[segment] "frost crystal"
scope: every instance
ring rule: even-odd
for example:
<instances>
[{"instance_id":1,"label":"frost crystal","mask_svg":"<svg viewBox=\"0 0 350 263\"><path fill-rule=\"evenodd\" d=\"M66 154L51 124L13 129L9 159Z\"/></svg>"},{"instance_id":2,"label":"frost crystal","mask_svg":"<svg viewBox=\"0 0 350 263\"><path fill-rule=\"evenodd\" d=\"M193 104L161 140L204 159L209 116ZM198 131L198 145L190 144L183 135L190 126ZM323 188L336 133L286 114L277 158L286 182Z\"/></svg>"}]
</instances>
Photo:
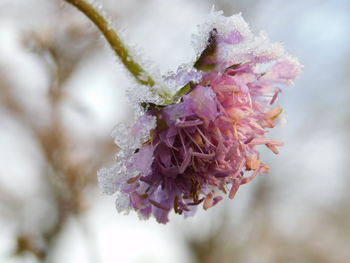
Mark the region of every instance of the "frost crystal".
<instances>
[{"instance_id":1,"label":"frost crystal","mask_svg":"<svg viewBox=\"0 0 350 263\"><path fill-rule=\"evenodd\" d=\"M255 37L240 14L225 18L221 12L213 12L205 23L199 27L199 35L194 37L194 44L198 51L196 60L193 66L183 66L175 73L170 73L160 79L156 79L157 85L150 90L143 86L128 92L132 102L138 105L139 117L132 125L120 124L113 131L116 144L121 148L116 156L116 163L113 167L101 169L98 173L98 180L104 192L110 194L118 191L117 210L127 212L132 209L138 212L140 218L146 219L153 215L159 223L168 223L168 214L173 209L175 213L189 216L194 214L198 205L202 204L204 209L208 209L222 200L225 195L232 199L241 185L248 183L258 175L268 171L269 167L261 160L257 145L264 145L277 155L278 148L283 143L266 136L269 128L273 128L279 121L283 111L281 107L272 107L283 87L291 84L301 70L301 66L297 59L286 53L280 44L272 43L263 33ZM172 96L172 103L165 101L157 93Z\"/></svg>"},{"instance_id":2,"label":"frost crystal","mask_svg":"<svg viewBox=\"0 0 350 263\"><path fill-rule=\"evenodd\" d=\"M195 82L199 82L200 81L202 77L202 73L195 69L191 66L187 64L183 64L178 68L176 72L168 72L163 78L163 85L167 87L168 87L169 91L170 94L174 96L176 92L184 86L191 81Z\"/></svg>"},{"instance_id":3,"label":"frost crystal","mask_svg":"<svg viewBox=\"0 0 350 263\"><path fill-rule=\"evenodd\" d=\"M112 194L119 190L122 184L132 177L139 173L135 168L131 168L134 160L134 152L146 142L150 139L150 131L156 127L156 121L155 117L146 115L139 118L137 122L131 125L121 123L116 126L112 132L112 136L115 137L115 142L120 148L115 158L117 162L112 167L100 169L97 174L98 182L104 193L108 194ZM119 195L118 198L123 197L125 200L125 195Z\"/></svg>"},{"instance_id":4,"label":"frost crystal","mask_svg":"<svg viewBox=\"0 0 350 263\"><path fill-rule=\"evenodd\" d=\"M119 213L124 212L126 214L128 214L130 210L130 205L129 196L126 194L122 193L118 193L116 200L116 208Z\"/></svg>"},{"instance_id":5,"label":"frost crystal","mask_svg":"<svg viewBox=\"0 0 350 263\"><path fill-rule=\"evenodd\" d=\"M288 54L280 43L271 43L266 34L262 31L257 37L252 33L248 25L240 14L234 15L230 17L226 17L222 16L222 11L212 12L208 17L205 23L199 26L198 27L199 34L193 36L192 42L198 57L200 56L207 46L207 40L208 36L213 29L218 32L217 43L218 47L216 57L222 66L228 66L243 63L253 59L257 62L271 61L277 59L284 59L290 61L299 73L302 66L297 59Z\"/></svg>"}]
</instances>

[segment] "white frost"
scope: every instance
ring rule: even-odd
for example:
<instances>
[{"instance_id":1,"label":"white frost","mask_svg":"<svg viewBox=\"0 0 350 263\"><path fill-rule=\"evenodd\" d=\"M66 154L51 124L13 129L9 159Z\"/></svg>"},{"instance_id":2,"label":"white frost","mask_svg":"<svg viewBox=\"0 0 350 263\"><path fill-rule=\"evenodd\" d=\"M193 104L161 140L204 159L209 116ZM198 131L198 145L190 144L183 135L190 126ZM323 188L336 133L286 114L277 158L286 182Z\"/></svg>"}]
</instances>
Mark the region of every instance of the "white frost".
<instances>
[{"instance_id":1,"label":"white frost","mask_svg":"<svg viewBox=\"0 0 350 263\"><path fill-rule=\"evenodd\" d=\"M222 16L222 11L212 11L204 23L198 27L198 33L193 36L192 43L196 51L197 59L206 47L207 47L209 34L215 27L217 29L218 35L225 35L233 31L238 31L244 39L236 44L232 44L220 43L217 56L220 63L227 64L227 66L243 63L250 60L252 58L260 58L267 61L279 59L285 59L290 61L299 72L302 66L297 59L286 52L282 44L278 43L272 43L266 35L265 32L261 32L257 35L254 35L251 31L247 22L243 18L241 14L237 14L229 17Z\"/></svg>"},{"instance_id":2,"label":"white frost","mask_svg":"<svg viewBox=\"0 0 350 263\"><path fill-rule=\"evenodd\" d=\"M125 212L123 213L128 214L130 211L130 199L128 195L119 192L116 198L115 203L117 211L120 213Z\"/></svg>"},{"instance_id":3,"label":"white frost","mask_svg":"<svg viewBox=\"0 0 350 263\"><path fill-rule=\"evenodd\" d=\"M136 149L137 149L150 138L150 131L155 128L156 124L155 117L145 116L133 124L128 125L124 123L118 124L114 129L111 136L115 137L115 142L120 148L115 157L116 162L111 168L103 168L98 171L97 176L99 185L104 193L108 194L112 194L119 190L122 184L130 178L138 175L139 171L133 168L131 164L133 159L132 157Z\"/></svg>"}]
</instances>

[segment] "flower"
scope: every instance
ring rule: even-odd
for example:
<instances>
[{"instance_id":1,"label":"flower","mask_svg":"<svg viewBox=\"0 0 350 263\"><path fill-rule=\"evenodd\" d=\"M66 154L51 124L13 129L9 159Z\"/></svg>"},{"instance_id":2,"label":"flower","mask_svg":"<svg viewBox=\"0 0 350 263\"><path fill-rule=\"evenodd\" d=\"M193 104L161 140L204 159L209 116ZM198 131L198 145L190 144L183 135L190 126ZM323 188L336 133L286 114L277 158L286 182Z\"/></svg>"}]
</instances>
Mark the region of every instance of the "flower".
<instances>
[{"instance_id":1,"label":"flower","mask_svg":"<svg viewBox=\"0 0 350 263\"><path fill-rule=\"evenodd\" d=\"M158 105L144 102L145 112L134 124L117 131L117 144L121 147L115 167L100 170L98 174L99 181L106 193L119 192L118 210L127 210L131 208L139 213L142 218L149 218L152 214L160 224L168 222L168 214L173 209L177 214L192 215L201 203L205 210L215 205L223 199L223 195L227 194L232 199L241 185L248 183L259 174L265 173L270 169L260 158L256 145L264 145L277 154L282 142L266 136L267 128L274 128L282 112L282 107L270 107L276 100L283 86L292 84L292 80L299 74L301 66L296 59L287 54L279 44L271 44L265 35L254 36L241 16L224 17L219 13L213 13L201 29L201 35L206 34L205 40L198 38L201 51L194 65L201 77L190 81L178 91L174 98L174 103L167 105Z\"/></svg>"}]
</instances>

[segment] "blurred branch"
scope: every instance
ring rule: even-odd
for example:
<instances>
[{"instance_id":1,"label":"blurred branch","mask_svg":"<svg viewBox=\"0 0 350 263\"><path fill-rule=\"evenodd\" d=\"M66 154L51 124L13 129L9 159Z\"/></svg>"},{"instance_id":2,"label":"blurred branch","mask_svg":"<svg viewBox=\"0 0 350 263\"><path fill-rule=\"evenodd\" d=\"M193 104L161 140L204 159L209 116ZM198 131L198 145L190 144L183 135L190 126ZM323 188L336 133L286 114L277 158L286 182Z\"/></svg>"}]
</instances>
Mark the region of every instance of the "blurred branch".
<instances>
[{"instance_id":1,"label":"blurred branch","mask_svg":"<svg viewBox=\"0 0 350 263\"><path fill-rule=\"evenodd\" d=\"M1 71L0 94L1 106L5 108L8 114L15 116L17 121L26 127L26 130L30 132L37 143L44 157L43 182L49 196L48 200L53 200L53 205L56 217L50 226L36 231L32 234L21 227L21 221L28 219L14 213L10 215L14 222L17 221L19 225L17 233L15 255L33 254L39 262L48 262L56 247L57 241L65 228L69 217L79 217L87 207L85 200L88 188L95 186L96 182L95 175L97 168L101 166L102 160L108 160L114 150L109 140L105 138L90 138L89 142L98 145L94 153L89 155L86 151L73 154L70 141L70 132L62 121L62 108L65 104L67 96L63 88L65 83L76 71L77 67L86 54L91 53L91 49L95 46L95 37L91 37L91 33L84 28L75 26L68 22L66 26L62 26L63 30L50 29L49 31L40 29L40 31L28 34L22 43L31 47L31 51L46 63L50 81L48 87L48 108L42 112L48 122L38 122L41 116L32 116L31 111L28 111L19 98L22 93L16 91L11 83ZM13 209L16 205L12 204L15 200L10 194L0 189L0 202L7 202L4 212L8 214L7 206ZM91 251L91 243L86 250ZM70 32L73 26L75 32ZM67 56L67 50L72 51ZM91 234L85 231L85 235ZM94 262L98 261L95 256Z\"/></svg>"}]
</instances>

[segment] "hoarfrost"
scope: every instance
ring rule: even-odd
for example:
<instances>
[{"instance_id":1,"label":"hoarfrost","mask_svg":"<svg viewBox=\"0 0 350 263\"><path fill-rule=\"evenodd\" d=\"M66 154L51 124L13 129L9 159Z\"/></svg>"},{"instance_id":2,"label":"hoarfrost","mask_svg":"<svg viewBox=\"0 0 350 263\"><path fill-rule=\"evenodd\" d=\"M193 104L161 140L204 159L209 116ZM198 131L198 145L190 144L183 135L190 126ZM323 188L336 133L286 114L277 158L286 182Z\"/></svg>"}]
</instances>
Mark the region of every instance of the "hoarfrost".
<instances>
[{"instance_id":1,"label":"hoarfrost","mask_svg":"<svg viewBox=\"0 0 350 263\"><path fill-rule=\"evenodd\" d=\"M240 13L229 17L222 16L223 11L212 11L204 23L198 27L198 34L192 36L192 43L196 51L197 59L208 45L208 37L214 28L217 30L217 38L224 37L231 33L235 32L243 39L234 43L225 43L225 41L220 41L218 50L217 59L226 66L243 63L255 59L256 63L266 62L278 59L284 59L293 64L297 71L300 71L302 67L298 60L287 53L284 49L282 44L278 43L272 43L266 35L265 32L260 32L260 34L256 36L252 33L247 22L245 21Z\"/></svg>"},{"instance_id":2,"label":"hoarfrost","mask_svg":"<svg viewBox=\"0 0 350 263\"><path fill-rule=\"evenodd\" d=\"M128 100L133 107L133 108L137 110L139 108L139 104L142 102L148 102L160 105L164 103L163 99L157 94L151 92L149 87L144 85L137 85L139 86L128 88L126 91L126 95L128 99ZM157 90L157 86L153 88Z\"/></svg>"},{"instance_id":3,"label":"hoarfrost","mask_svg":"<svg viewBox=\"0 0 350 263\"><path fill-rule=\"evenodd\" d=\"M195 82L199 82L201 80L202 76L200 72L193 68L193 66L188 64L182 64L177 70L176 72L169 72L164 76L163 77L163 82L166 87L168 87L169 93L170 91L171 96L174 96L178 90L185 86L185 85L191 81Z\"/></svg>"},{"instance_id":4,"label":"hoarfrost","mask_svg":"<svg viewBox=\"0 0 350 263\"><path fill-rule=\"evenodd\" d=\"M118 193L118 194L115 201L116 208L119 213L125 212L123 213L128 214L130 211L130 200L129 196L123 193Z\"/></svg>"},{"instance_id":5,"label":"hoarfrost","mask_svg":"<svg viewBox=\"0 0 350 263\"><path fill-rule=\"evenodd\" d=\"M137 120L134 124L130 125L123 123L118 124L114 129L111 136L115 137L115 142L120 148L115 157L116 163L112 167L100 169L97 173L98 183L104 193L108 194L112 194L119 190L120 186L130 178L138 175L140 171L132 167L133 153L147 141L150 137L150 131L156 127L156 121L155 117L145 115Z\"/></svg>"}]
</instances>

